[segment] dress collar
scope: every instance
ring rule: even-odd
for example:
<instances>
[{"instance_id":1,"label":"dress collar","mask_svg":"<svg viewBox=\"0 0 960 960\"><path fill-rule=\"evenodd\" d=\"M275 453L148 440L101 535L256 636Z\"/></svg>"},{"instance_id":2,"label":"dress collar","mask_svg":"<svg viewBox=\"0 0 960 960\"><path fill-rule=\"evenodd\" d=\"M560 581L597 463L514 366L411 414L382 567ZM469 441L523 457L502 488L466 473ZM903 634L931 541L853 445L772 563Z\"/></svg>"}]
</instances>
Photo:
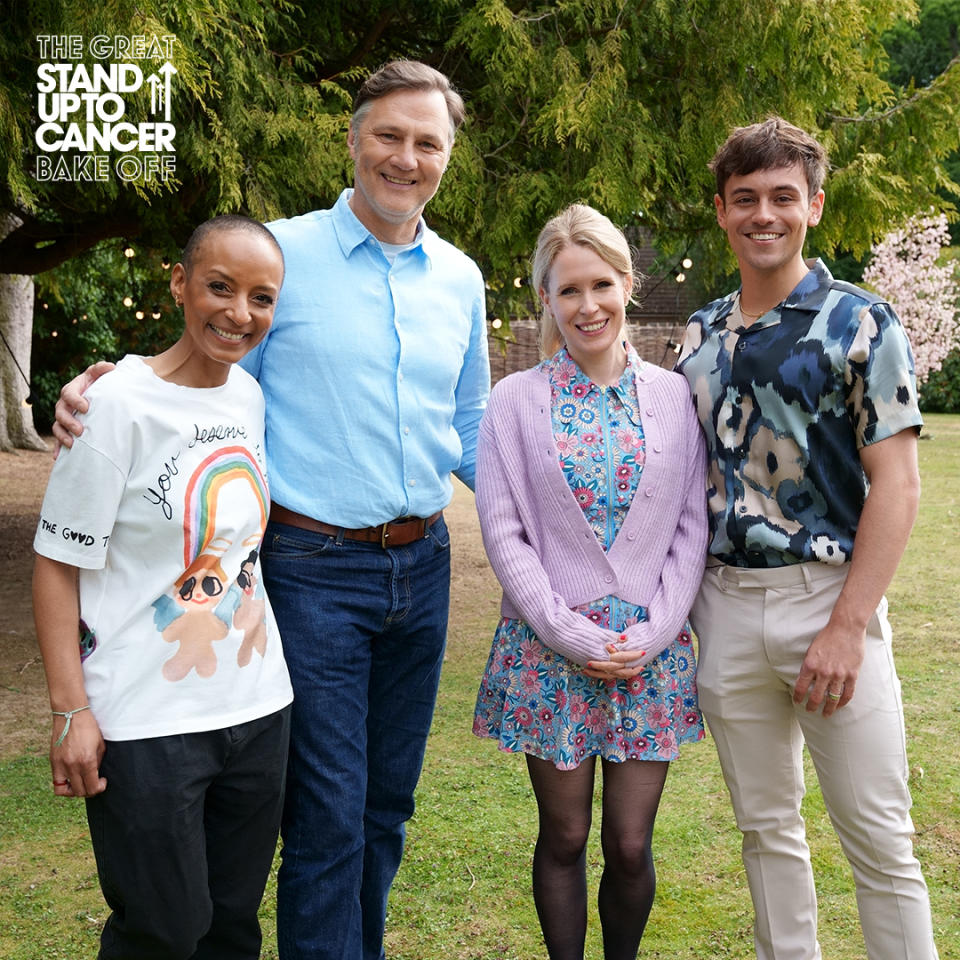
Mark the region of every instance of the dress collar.
<instances>
[{"instance_id":1,"label":"dress collar","mask_svg":"<svg viewBox=\"0 0 960 960\"><path fill-rule=\"evenodd\" d=\"M646 365L629 342L625 341L627 360L625 368L618 382L608 387L602 387L585 374L569 354L566 348L562 347L553 357L543 363L543 367L548 375L551 385L570 389L582 398L593 391L600 393L607 389L614 392L630 419L635 423L639 423L638 403L636 385L636 378Z\"/></svg>"}]
</instances>

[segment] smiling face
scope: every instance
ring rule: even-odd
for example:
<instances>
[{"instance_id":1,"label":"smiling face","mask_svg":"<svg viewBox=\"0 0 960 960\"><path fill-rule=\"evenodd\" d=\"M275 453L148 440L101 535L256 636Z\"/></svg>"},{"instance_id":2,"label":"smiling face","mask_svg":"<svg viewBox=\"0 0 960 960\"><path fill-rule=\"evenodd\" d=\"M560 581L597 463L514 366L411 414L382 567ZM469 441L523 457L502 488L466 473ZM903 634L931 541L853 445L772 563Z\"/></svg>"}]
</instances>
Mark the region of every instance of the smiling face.
<instances>
[{"instance_id":1,"label":"smiling face","mask_svg":"<svg viewBox=\"0 0 960 960\"><path fill-rule=\"evenodd\" d=\"M213 386L225 382L230 365L240 359L263 339L270 327L284 272L281 253L269 238L245 229L219 229L208 234L190 260L189 273L180 262L172 270L170 288L175 300L183 302L185 328L181 339L170 352L176 361L175 382L193 386Z\"/></svg>"},{"instance_id":2,"label":"smiling face","mask_svg":"<svg viewBox=\"0 0 960 960\"><path fill-rule=\"evenodd\" d=\"M810 198L805 172L800 162L791 166L757 170L745 175L731 175L724 186L724 197L714 197L718 223L726 232L731 246L737 258L744 284L759 281L782 288L785 297L808 271L803 256L803 246L807 228L818 223L822 214L824 195L822 190Z\"/></svg>"},{"instance_id":3,"label":"smiling face","mask_svg":"<svg viewBox=\"0 0 960 960\"><path fill-rule=\"evenodd\" d=\"M619 272L588 246L571 244L563 248L552 261L547 278L547 286L539 291L545 306L553 315L568 352L584 373L597 383L609 384L617 381L625 366L626 356L623 345L626 305L632 285L632 278Z\"/></svg>"},{"instance_id":4,"label":"smiling face","mask_svg":"<svg viewBox=\"0 0 960 960\"><path fill-rule=\"evenodd\" d=\"M351 125L348 137L348 146L355 165L355 188L350 204L355 215L378 239L391 243L406 243L413 240L419 218L426 204L435 194L448 161L451 147L450 118L444 95L439 91L397 90L374 100L355 126Z\"/></svg>"}]
</instances>

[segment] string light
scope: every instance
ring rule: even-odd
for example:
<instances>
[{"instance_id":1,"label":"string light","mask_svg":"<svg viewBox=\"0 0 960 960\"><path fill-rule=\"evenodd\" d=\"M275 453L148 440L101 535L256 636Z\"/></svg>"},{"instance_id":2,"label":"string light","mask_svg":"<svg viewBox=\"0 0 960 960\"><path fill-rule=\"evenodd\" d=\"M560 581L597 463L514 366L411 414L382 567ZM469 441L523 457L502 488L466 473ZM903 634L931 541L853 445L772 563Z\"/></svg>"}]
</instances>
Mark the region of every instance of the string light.
<instances>
[{"instance_id":1,"label":"string light","mask_svg":"<svg viewBox=\"0 0 960 960\"><path fill-rule=\"evenodd\" d=\"M161 265L164 270L170 269L171 263L170 257L164 256L161 261Z\"/></svg>"},{"instance_id":2,"label":"string light","mask_svg":"<svg viewBox=\"0 0 960 960\"><path fill-rule=\"evenodd\" d=\"M136 319L141 320L143 320L145 315L143 310L137 310L135 314Z\"/></svg>"},{"instance_id":3,"label":"string light","mask_svg":"<svg viewBox=\"0 0 960 960\"><path fill-rule=\"evenodd\" d=\"M677 283L681 283L685 282L686 277L683 272L678 272L675 278Z\"/></svg>"},{"instance_id":4,"label":"string light","mask_svg":"<svg viewBox=\"0 0 960 960\"><path fill-rule=\"evenodd\" d=\"M693 265L693 261L689 257L685 257L682 261L682 266L685 270L689 270Z\"/></svg>"},{"instance_id":5,"label":"string light","mask_svg":"<svg viewBox=\"0 0 960 960\"><path fill-rule=\"evenodd\" d=\"M157 320L161 318L161 313L158 306L154 305L152 309L151 315L152 319Z\"/></svg>"},{"instance_id":6,"label":"string light","mask_svg":"<svg viewBox=\"0 0 960 960\"><path fill-rule=\"evenodd\" d=\"M130 308L133 304L132 298L128 295L123 298L122 303L125 307Z\"/></svg>"},{"instance_id":7,"label":"string light","mask_svg":"<svg viewBox=\"0 0 960 960\"><path fill-rule=\"evenodd\" d=\"M499 318L494 318L491 324L492 328L496 330L500 329L502 326L502 320Z\"/></svg>"},{"instance_id":8,"label":"string light","mask_svg":"<svg viewBox=\"0 0 960 960\"><path fill-rule=\"evenodd\" d=\"M523 285L523 278L519 276L514 278L513 283L514 287L520 289Z\"/></svg>"},{"instance_id":9,"label":"string light","mask_svg":"<svg viewBox=\"0 0 960 960\"><path fill-rule=\"evenodd\" d=\"M135 256L135 252L131 245L124 248L123 253L126 258L130 259Z\"/></svg>"}]
</instances>

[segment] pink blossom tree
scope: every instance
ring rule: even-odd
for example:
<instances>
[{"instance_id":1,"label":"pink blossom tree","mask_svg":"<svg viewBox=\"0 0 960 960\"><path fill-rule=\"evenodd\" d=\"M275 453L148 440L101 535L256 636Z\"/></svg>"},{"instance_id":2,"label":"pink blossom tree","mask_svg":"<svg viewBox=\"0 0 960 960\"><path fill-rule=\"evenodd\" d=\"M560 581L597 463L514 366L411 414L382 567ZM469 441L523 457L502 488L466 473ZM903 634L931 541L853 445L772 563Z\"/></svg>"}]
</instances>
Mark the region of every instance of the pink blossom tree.
<instances>
[{"instance_id":1,"label":"pink blossom tree","mask_svg":"<svg viewBox=\"0 0 960 960\"><path fill-rule=\"evenodd\" d=\"M943 248L949 245L950 239L945 214L912 217L902 229L892 232L872 248L872 259L863 275L863 281L891 303L897 312L909 337L914 355L916 375L919 383L924 383L932 371L940 370L943 361L951 350L960 346L960 286L953 261L940 262Z\"/></svg>"}]
</instances>

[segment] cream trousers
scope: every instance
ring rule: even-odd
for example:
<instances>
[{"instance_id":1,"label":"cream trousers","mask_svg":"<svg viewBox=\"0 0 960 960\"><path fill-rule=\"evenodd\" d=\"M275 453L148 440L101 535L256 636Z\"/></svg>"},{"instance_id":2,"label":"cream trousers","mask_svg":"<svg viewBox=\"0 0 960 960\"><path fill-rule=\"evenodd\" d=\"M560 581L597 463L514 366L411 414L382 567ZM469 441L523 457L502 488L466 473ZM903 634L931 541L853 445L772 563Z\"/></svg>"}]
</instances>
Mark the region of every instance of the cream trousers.
<instances>
[{"instance_id":1,"label":"cream trousers","mask_svg":"<svg viewBox=\"0 0 960 960\"><path fill-rule=\"evenodd\" d=\"M868 626L865 655L852 701L827 719L792 702L792 690L808 646L827 620L846 577L847 567L811 563L771 569L708 568L690 618L700 643L697 680L701 707L716 745L743 842L742 852L755 912L755 944L758 960L819 960L816 894L800 804L804 794L802 747L805 741L815 766L826 807L854 875L861 924L869 960L936 960L927 888L912 849L913 830L900 687L894 666L885 598Z\"/></svg>"}]
</instances>

